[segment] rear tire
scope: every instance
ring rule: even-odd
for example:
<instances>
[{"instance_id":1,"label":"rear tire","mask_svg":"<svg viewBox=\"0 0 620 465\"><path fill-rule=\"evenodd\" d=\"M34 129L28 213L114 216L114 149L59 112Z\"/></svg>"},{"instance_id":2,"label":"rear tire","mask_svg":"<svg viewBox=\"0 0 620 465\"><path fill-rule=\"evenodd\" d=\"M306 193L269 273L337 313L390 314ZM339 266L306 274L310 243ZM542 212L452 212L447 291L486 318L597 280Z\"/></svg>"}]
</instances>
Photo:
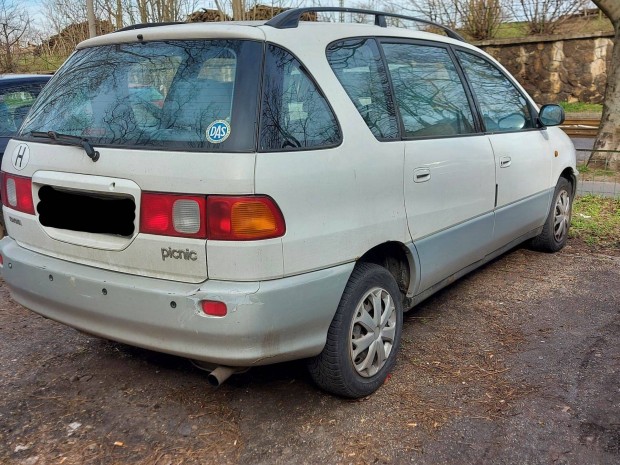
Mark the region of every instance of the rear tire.
<instances>
[{"instance_id":1,"label":"rear tire","mask_svg":"<svg viewBox=\"0 0 620 465\"><path fill-rule=\"evenodd\" d=\"M547 252L556 252L562 249L565 245L567 241L572 211L572 185L566 178L560 178L556 186L550 210L541 234L534 238L531 243L532 247L537 250Z\"/></svg>"},{"instance_id":2,"label":"rear tire","mask_svg":"<svg viewBox=\"0 0 620 465\"><path fill-rule=\"evenodd\" d=\"M369 263L358 263L352 273L328 332L326 344L321 354L310 360L308 364L310 375L318 386L331 393L350 398L364 397L373 393L382 385L394 366L400 344L403 321L402 295L393 276L384 268L378 265Z\"/></svg>"}]
</instances>

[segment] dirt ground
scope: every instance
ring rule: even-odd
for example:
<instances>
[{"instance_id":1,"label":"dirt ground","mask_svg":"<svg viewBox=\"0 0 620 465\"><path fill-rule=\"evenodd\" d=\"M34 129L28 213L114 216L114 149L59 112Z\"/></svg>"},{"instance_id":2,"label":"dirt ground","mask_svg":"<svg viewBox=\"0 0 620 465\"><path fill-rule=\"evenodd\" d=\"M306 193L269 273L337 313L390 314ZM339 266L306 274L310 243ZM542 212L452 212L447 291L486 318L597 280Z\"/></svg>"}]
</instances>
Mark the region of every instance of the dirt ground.
<instances>
[{"instance_id":1,"label":"dirt ground","mask_svg":"<svg viewBox=\"0 0 620 465\"><path fill-rule=\"evenodd\" d=\"M449 287L407 314L398 364L387 383L374 395L361 401L347 401L324 394L313 386L301 362L258 368L232 378L218 390L208 386L205 374L185 360L90 337L42 318L12 302L5 287L0 285L0 464L67 464L359 464L620 464L620 253L616 250L591 251L573 239L561 253L547 256L520 247Z\"/></svg>"}]
</instances>

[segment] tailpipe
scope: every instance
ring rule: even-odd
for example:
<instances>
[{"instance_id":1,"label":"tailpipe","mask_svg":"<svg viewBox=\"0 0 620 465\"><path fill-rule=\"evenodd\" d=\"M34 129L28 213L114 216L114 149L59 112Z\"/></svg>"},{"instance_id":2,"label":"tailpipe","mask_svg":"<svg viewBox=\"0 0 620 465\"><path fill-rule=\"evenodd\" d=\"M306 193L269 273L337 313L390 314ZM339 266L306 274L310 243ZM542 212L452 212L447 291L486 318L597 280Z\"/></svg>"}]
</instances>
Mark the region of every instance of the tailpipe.
<instances>
[{"instance_id":1,"label":"tailpipe","mask_svg":"<svg viewBox=\"0 0 620 465\"><path fill-rule=\"evenodd\" d=\"M247 367L240 367L220 366L197 360L190 360L195 367L201 370L208 372L207 378L208 382L211 386L218 387L226 381L231 375L246 372L251 368Z\"/></svg>"},{"instance_id":2,"label":"tailpipe","mask_svg":"<svg viewBox=\"0 0 620 465\"><path fill-rule=\"evenodd\" d=\"M244 370L236 367L220 366L216 368L208 374L207 379L210 385L214 387L218 387L226 381L231 375L235 373Z\"/></svg>"}]
</instances>

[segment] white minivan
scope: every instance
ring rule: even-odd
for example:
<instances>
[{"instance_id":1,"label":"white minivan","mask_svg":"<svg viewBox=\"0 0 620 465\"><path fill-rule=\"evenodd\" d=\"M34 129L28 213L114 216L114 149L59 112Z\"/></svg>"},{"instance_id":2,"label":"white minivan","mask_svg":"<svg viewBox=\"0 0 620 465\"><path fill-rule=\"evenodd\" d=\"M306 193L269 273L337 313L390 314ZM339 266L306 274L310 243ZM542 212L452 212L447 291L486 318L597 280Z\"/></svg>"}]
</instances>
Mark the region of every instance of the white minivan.
<instances>
[{"instance_id":1,"label":"white minivan","mask_svg":"<svg viewBox=\"0 0 620 465\"><path fill-rule=\"evenodd\" d=\"M444 286L525 240L543 251L558 251L566 242L577 177L574 145L557 126L563 121L563 110L555 104L539 107L501 65L445 27L446 36L387 25L388 21L423 20L374 11L330 8L292 9L267 22L136 26L82 42L48 84L7 149L1 171L2 199L8 235L0 243L0 272L14 299L35 312L93 335L201 361L213 369L208 379L218 385L236 370L294 359L307 359L312 378L325 390L346 397L362 397L378 389L395 364L405 312ZM374 25L301 21L302 15L343 10L374 17Z\"/></svg>"}]
</instances>

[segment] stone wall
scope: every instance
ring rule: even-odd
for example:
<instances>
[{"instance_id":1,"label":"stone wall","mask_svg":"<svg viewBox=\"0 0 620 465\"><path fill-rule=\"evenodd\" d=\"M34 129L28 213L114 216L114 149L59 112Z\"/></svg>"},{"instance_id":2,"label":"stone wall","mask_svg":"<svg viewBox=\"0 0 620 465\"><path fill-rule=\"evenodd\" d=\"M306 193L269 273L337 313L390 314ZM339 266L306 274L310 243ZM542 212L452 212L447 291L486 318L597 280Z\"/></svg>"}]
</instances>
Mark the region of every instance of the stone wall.
<instances>
[{"instance_id":1,"label":"stone wall","mask_svg":"<svg viewBox=\"0 0 620 465\"><path fill-rule=\"evenodd\" d=\"M603 101L607 76L606 71L610 65L613 43L613 33L572 34L514 39L487 40L475 44L494 57L511 72L539 104L578 101L589 103L599 103Z\"/></svg>"}]
</instances>

